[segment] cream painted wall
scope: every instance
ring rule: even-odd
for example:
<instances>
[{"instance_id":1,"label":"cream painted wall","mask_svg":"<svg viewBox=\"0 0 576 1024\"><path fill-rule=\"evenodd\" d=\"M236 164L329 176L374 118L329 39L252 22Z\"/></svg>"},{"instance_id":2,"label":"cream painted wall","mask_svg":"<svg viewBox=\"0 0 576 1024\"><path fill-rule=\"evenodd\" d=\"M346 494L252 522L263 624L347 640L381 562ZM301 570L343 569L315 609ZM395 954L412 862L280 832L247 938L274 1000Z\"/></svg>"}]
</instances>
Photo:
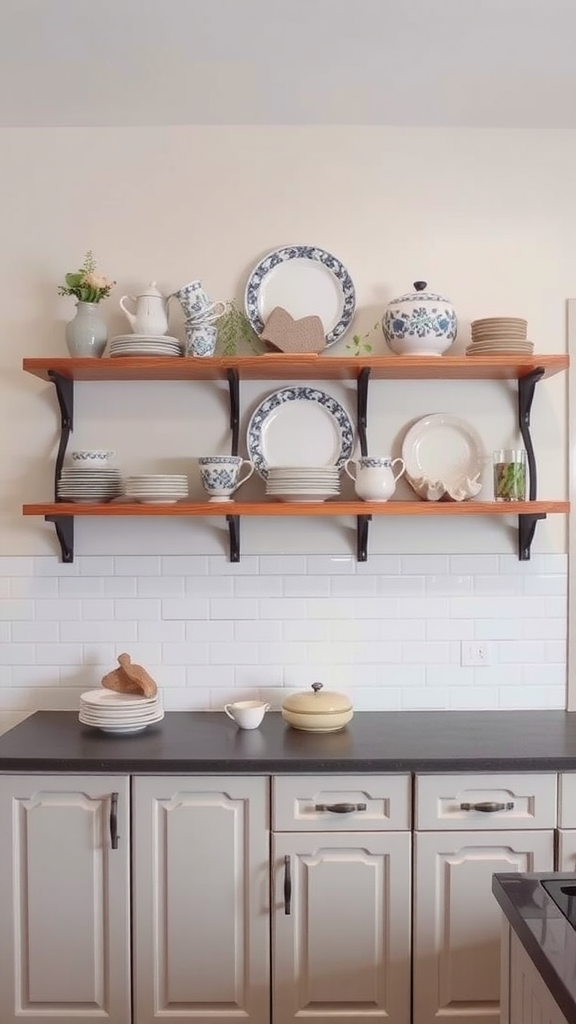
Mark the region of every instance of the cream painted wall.
<instances>
[{"instance_id":1,"label":"cream painted wall","mask_svg":"<svg viewBox=\"0 0 576 1024\"><path fill-rule=\"evenodd\" d=\"M44 522L20 517L21 503L48 499L59 422L52 388L20 371L22 356L65 355L64 324L74 313L73 300L57 298L57 283L93 248L102 270L119 281L112 297L102 307L113 335L127 329L116 300L155 278L166 292L198 276L215 298L241 297L249 270L265 252L285 243L311 242L334 252L347 266L357 286L358 309L353 330L368 330L388 301L422 277L453 300L461 321L457 350L465 349L471 318L498 314L525 315L539 352L566 351L566 298L574 292L576 237L576 132L408 129L369 127L231 127L140 129L8 129L1 131L0 212L4 243L0 252L0 416L3 457L0 470L0 554L46 554L57 551L52 531ZM114 446L123 471L177 469L188 472L198 494L194 456L227 449L225 388L180 383L173 385L83 385L76 388L76 425L72 447ZM516 442L515 388L496 384L402 382L374 384L369 395L370 452L398 454L406 426L425 412L448 411L468 417L481 431L487 450ZM225 534L219 523L149 521L77 521L78 554L224 552ZM371 551L485 551L514 552L515 533L493 521L385 520L372 524ZM259 520L242 523L242 547L245 552L326 552L347 554L353 550L352 523ZM542 497L563 498L566 492L566 377L562 374L538 388L533 415ZM535 551L565 551L565 523L559 516L538 527ZM243 429L256 402L276 386L256 383L242 387ZM354 411L355 391L349 386L325 386ZM246 498L261 493L260 481L248 483ZM375 335L375 351L386 351L381 335ZM330 354L346 352L346 338ZM174 314L173 331L181 334L181 322ZM487 466L485 494L492 497Z\"/></svg>"}]
</instances>

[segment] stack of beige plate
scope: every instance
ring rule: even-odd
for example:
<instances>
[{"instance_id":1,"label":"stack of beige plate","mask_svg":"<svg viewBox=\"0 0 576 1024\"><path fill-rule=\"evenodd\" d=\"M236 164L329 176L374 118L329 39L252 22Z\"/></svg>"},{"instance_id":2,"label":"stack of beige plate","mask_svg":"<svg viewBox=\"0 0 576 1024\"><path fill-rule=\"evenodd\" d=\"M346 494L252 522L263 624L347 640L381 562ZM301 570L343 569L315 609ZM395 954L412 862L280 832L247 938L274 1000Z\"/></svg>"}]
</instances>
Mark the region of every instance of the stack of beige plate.
<instances>
[{"instance_id":1,"label":"stack of beige plate","mask_svg":"<svg viewBox=\"0 0 576 1024\"><path fill-rule=\"evenodd\" d=\"M521 318L507 317L494 317L472 321L471 327L472 343L466 350L467 355L477 356L486 355L531 355L534 348L533 343L527 340L527 321Z\"/></svg>"},{"instance_id":2,"label":"stack of beige plate","mask_svg":"<svg viewBox=\"0 0 576 1024\"><path fill-rule=\"evenodd\" d=\"M141 732L149 726L163 720L164 713L159 696L147 697L140 695L116 692L104 688L84 692L80 698L80 706L79 719L81 723L111 734L128 734Z\"/></svg>"},{"instance_id":3,"label":"stack of beige plate","mask_svg":"<svg viewBox=\"0 0 576 1024\"><path fill-rule=\"evenodd\" d=\"M277 500L287 502L322 502L339 494L339 470L335 465L326 467L283 467L269 468L266 484L266 494Z\"/></svg>"},{"instance_id":4,"label":"stack of beige plate","mask_svg":"<svg viewBox=\"0 0 576 1024\"><path fill-rule=\"evenodd\" d=\"M148 504L165 504L174 503L188 497L188 477L180 474L145 474L141 475L128 477L125 484L125 495L137 502Z\"/></svg>"}]
</instances>

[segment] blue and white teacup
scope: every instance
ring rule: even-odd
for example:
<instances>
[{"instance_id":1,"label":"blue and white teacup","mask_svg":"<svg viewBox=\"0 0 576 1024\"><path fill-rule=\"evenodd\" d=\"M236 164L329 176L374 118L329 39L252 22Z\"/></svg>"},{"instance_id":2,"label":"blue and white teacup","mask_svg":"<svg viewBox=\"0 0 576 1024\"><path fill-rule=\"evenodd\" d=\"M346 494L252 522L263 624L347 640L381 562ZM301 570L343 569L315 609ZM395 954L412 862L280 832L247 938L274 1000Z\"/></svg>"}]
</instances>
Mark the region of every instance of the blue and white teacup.
<instances>
[{"instance_id":1,"label":"blue and white teacup","mask_svg":"<svg viewBox=\"0 0 576 1024\"><path fill-rule=\"evenodd\" d=\"M255 468L251 462L243 459L239 456L205 456L198 459L202 483L204 488L209 496L208 501L213 502L231 501L232 496L239 487L248 480L253 473ZM239 475L244 464L250 468L247 473L241 480Z\"/></svg>"},{"instance_id":2,"label":"blue and white teacup","mask_svg":"<svg viewBox=\"0 0 576 1024\"><path fill-rule=\"evenodd\" d=\"M218 334L218 330L215 326L208 324L193 326L186 324L186 333L185 356L209 357L215 355Z\"/></svg>"},{"instance_id":3,"label":"blue and white teacup","mask_svg":"<svg viewBox=\"0 0 576 1024\"><path fill-rule=\"evenodd\" d=\"M200 280L195 280L183 286L177 291L171 294L179 300L186 316L189 317L197 316L212 306L212 301L204 289Z\"/></svg>"}]
</instances>

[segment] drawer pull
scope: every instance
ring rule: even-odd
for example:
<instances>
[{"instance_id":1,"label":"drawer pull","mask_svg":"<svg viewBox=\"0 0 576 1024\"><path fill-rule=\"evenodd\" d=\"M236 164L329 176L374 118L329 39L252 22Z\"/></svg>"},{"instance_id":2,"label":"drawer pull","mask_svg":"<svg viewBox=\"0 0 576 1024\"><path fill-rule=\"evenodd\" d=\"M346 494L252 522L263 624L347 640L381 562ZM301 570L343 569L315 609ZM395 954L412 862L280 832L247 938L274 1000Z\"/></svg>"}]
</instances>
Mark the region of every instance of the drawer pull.
<instances>
[{"instance_id":1,"label":"drawer pull","mask_svg":"<svg viewBox=\"0 0 576 1024\"><path fill-rule=\"evenodd\" d=\"M340 814L348 814L357 811L366 811L366 803L360 803L356 804L348 803L339 803L330 805L322 804L317 804L314 809L318 812L328 812Z\"/></svg>"},{"instance_id":2,"label":"drawer pull","mask_svg":"<svg viewBox=\"0 0 576 1024\"><path fill-rule=\"evenodd\" d=\"M284 856L284 914L288 917L291 913L291 901L292 893L291 870L291 860L289 855Z\"/></svg>"},{"instance_id":3,"label":"drawer pull","mask_svg":"<svg viewBox=\"0 0 576 1024\"><path fill-rule=\"evenodd\" d=\"M110 806L109 823L110 833L111 849L116 850L119 844L118 827L118 818L117 811L119 794L116 792L112 792L110 799Z\"/></svg>"},{"instance_id":4,"label":"drawer pull","mask_svg":"<svg viewBox=\"0 0 576 1024\"><path fill-rule=\"evenodd\" d=\"M513 802L499 803L492 801L484 801L486 802L472 803L460 803L460 810L465 811L479 811L485 813L489 813L506 810L513 810L515 806Z\"/></svg>"}]
</instances>

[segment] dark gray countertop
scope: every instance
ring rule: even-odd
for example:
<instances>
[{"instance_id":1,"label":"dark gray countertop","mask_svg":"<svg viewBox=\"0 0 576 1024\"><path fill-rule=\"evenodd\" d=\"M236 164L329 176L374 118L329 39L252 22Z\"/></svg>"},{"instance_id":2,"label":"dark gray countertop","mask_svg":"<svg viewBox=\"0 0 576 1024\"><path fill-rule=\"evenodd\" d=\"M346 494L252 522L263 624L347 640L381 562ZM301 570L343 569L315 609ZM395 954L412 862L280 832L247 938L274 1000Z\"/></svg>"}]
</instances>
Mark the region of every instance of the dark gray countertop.
<instances>
[{"instance_id":1,"label":"dark gray countertop","mask_svg":"<svg viewBox=\"0 0 576 1024\"><path fill-rule=\"evenodd\" d=\"M572 926L542 886L540 881L548 879L564 879L573 884L576 880L574 873L520 874L511 873L493 875L492 890L509 923L528 953L538 972L568 1021L576 1021L576 932Z\"/></svg>"},{"instance_id":2,"label":"dark gray countertop","mask_svg":"<svg viewBox=\"0 0 576 1024\"><path fill-rule=\"evenodd\" d=\"M308 734L289 728L278 713L268 713L258 730L242 731L221 712L173 712L141 734L123 737L109 736L80 724L76 712L40 711L0 737L0 771L163 773L272 773L512 771L576 771L576 713L558 711L420 712L360 712L342 732L323 735Z\"/></svg>"}]
</instances>

